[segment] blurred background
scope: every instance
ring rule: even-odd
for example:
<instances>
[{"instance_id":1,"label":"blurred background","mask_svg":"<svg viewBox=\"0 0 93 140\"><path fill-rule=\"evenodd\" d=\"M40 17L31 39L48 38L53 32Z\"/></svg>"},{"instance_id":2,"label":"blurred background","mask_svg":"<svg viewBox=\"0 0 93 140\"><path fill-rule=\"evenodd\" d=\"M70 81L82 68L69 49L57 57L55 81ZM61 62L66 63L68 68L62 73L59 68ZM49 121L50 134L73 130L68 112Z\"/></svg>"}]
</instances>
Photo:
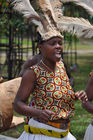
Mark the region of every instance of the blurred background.
<instances>
[{"instance_id":1,"label":"blurred background","mask_svg":"<svg viewBox=\"0 0 93 140\"><path fill-rule=\"evenodd\" d=\"M35 25L31 24L30 25L25 22L23 17L19 14L18 13L13 11L11 7L8 4L6 0L0 0L0 77L3 77L4 81L6 81L14 78L19 76L19 73L21 70L25 61L30 57L38 53L37 43L36 40L37 40L36 29ZM87 82L89 77L88 76L89 72L92 71L93 67L93 38L86 40L88 39L84 39L80 38L79 40L76 36L73 36L69 33L64 33L64 43L63 41L64 50L62 54L62 58L63 58L66 64L69 71L74 79L74 90L77 91L81 90L85 90ZM89 123L91 118L91 114L87 113L81 106L81 104L79 101L75 104L76 110L75 115L72 120L71 127L71 132L72 132L74 136L76 136L77 140L83 140L83 137L86 129ZM93 25L93 16L91 16L82 8L70 2L69 2L65 4L64 4L62 9L64 14L65 15L71 17L82 17L89 20ZM23 124L13 129L10 129L1 133L2 134L18 138L19 136L23 130ZM36 10L39 10L39 8L35 6L35 4L34 0L30 0L33 6ZM18 116L19 115L14 112L14 115Z\"/></svg>"}]
</instances>

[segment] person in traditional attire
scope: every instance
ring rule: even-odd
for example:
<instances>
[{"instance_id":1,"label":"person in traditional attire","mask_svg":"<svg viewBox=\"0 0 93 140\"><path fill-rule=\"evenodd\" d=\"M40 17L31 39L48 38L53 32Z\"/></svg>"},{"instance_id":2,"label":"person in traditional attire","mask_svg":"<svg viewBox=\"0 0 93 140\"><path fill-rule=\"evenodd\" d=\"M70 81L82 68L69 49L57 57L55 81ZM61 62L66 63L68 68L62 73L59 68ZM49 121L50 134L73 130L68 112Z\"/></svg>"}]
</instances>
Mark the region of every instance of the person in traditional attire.
<instances>
[{"instance_id":1,"label":"person in traditional attire","mask_svg":"<svg viewBox=\"0 0 93 140\"><path fill-rule=\"evenodd\" d=\"M42 58L41 53L39 53L37 54L33 56L32 56L26 60L21 71L20 70L19 76L22 77L26 70L30 67L40 62ZM69 70L68 69L67 65L66 64L62 58L61 60L64 64L66 71L67 74L70 81L70 85L73 87L74 87L74 79Z\"/></svg>"},{"instance_id":2,"label":"person in traditional attire","mask_svg":"<svg viewBox=\"0 0 93 140\"><path fill-rule=\"evenodd\" d=\"M31 67L28 68L22 77L22 80L19 89L15 98L13 106L15 111L23 115L27 116L28 120L25 126L24 127L24 131L20 137L19 136L18 140L76 140L76 138L69 132L70 120L70 119L73 115L74 107L74 103L76 99L76 97L83 102L87 102L87 97L85 93L86 92L80 92L74 93L74 92L69 82L69 79L66 73L65 67L64 66L64 62L60 61L63 48L62 43L63 45L63 37L59 29L56 24L55 16L55 13L51 12L51 6L48 0L47 1L39 0L39 5L42 9L43 13L42 17L36 13L32 7L29 1L24 0L14 0L12 4L14 4L14 8L22 13L27 18L29 22L33 22L38 25L38 30L40 37L38 44L38 47L41 53L42 57L41 61L35 65ZM60 3L54 3L53 8L56 9L56 12L60 12L59 5L56 5ZM31 100L29 104L30 105L26 104L30 96L31 96Z\"/></svg>"},{"instance_id":3,"label":"person in traditional attire","mask_svg":"<svg viewBox=\"0 0 93 140\"><path fill-rule=\"evenodd\" d=\"M88 101L85 103L83 103L83 108L87 110L86 111L90 112L89 113L93 114L93 103L91 102L93 99L93 72L90 72L89 76L90 76L87 86L86 91L88 97ZM93 116L92 114L91 120L91 122L87 128L85 133L84 140L93 140Z\"/></svg>"}]
</instances>

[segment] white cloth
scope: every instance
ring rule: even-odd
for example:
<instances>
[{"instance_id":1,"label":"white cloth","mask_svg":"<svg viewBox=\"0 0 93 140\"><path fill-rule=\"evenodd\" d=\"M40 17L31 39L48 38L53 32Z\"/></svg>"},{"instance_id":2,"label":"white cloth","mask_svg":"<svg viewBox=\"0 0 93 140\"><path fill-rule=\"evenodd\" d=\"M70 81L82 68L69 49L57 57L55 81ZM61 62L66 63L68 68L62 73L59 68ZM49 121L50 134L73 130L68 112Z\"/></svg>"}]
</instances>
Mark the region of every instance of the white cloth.
<instances>
[{"instance_id":1,"label":"white cloth","mask_svg":"<svg viewBox=\"0 0 93 140\"><path fill-rule=\"evenodd\" d=\"M43 135L37 135L26 133L25 130L22 134L17 140L76 140L76 138L69 132L67 136L63 138L59 138L51 137ZM33 127L42 128L50 130L54 130L58 132L64 132L67 130L60 129L47 125L43 123L41 123L32 119L29 120L29 125Z\"/></svg>"},{"instance_id":2,"label":"white cloth","mask_svg":"<svg viewBox=\"0 0 93 140\"><path fill-rule=\"evenodd\" d=\"M85 133L84 140L93 140L93 125L90 124L87 128Z\"/></svg>"}]
</instances>

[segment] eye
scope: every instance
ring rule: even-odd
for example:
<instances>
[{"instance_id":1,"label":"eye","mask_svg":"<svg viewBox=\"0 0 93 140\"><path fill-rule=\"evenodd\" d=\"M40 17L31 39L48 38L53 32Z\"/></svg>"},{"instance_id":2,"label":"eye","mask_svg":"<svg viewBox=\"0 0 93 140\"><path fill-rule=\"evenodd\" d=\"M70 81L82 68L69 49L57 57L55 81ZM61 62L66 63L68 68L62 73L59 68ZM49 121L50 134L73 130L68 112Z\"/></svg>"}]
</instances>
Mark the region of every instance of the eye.
<instances>
[{"instance_id":1,"label":"eye","mask_svg":"<svg viewBox=\"0 0 93 140\"><path fill-rule=\"evenodd\" d=\"M61 45L62 45L62 41L59 41L58 44Z\"/></svg>"},{"instance_id":2,"label":"eye","mask_svg":"<svg viewBox=\"0 0 93 140\"><path fill-rule=\"evenodd\" d=\"M49 45L54 46L56 45L56 41L51 41L49 44Z\"/></svg>"}]
</instances>

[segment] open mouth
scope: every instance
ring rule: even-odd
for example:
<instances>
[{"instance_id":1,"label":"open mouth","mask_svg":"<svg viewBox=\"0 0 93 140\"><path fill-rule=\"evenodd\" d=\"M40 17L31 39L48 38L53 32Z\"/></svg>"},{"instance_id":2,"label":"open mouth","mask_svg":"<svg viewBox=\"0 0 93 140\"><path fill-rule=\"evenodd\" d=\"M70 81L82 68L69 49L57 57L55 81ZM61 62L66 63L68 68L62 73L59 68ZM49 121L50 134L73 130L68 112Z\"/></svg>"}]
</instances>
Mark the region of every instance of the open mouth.
<instances>
[{"instance_id":1,"label":"open mouth","mask_svg":"<svg viewBox=\"0 0 93 140\"><path fill-rule=\"evenodd\" d=\"M56 58L57 57L61 57L61 51L59 51L55 53Z\"/></svg>"},{"instance_id":2,"label":"open mouth","mask_svg":"<svg viewBox=\"0 0 93 140\"><path fill-rule=\"evenodd\" d=\"M62 52L60 51L56 51L55 54L60 55L61 55Z\"/></svg>"}]
</instances>

